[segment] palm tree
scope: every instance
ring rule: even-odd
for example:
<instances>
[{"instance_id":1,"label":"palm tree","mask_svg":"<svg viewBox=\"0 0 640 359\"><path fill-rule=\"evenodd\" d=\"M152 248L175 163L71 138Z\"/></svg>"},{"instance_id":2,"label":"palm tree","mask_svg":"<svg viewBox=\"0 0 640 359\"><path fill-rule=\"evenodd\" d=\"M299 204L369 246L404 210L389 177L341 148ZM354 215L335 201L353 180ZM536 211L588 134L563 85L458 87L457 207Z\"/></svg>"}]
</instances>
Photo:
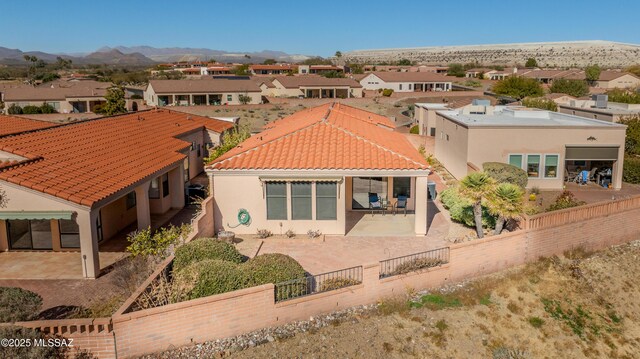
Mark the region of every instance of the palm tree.
<instances>
[{"instance_id":1,"label":"palm tree","mask_svg":"<svg viewBox=\"0 0 640 359\"><path fill-rule=\"evenodd\" d=\"M487 174L483 172L475 172L468 175L461 180L459 190L461 195L472 203L475 225L478 238L483 238L482 211L482 200L486 198L493 192L495 185L495 180Z\"/></svg>"},{"instance_id":2,"label":"palm tree","mask_svg":"<svg viewBox=\"0 0 640 359\"><path fill-rule=\"evenodd\" d=\"M517 185L510 183L499 183L488 199L489 212L497 217L494 234L496 235L500 234L507 220L519 218L524 209L523 198L524 192L522 188Z\"/></svg>"}]
</instances>

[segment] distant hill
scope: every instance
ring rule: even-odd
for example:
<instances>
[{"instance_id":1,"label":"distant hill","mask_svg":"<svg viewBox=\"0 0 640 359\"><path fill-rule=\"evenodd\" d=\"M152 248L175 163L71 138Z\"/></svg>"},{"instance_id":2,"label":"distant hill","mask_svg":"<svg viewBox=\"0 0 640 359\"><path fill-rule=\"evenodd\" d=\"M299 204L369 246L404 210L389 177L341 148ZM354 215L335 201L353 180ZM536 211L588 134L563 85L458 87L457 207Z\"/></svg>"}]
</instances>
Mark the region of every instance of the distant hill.
<instances>
[{"instance_id":1,"label":"distant hill","mask_svg":"<svg viewBox=\"0 0 640 359\"><path fill-rule=\"evenodd\" d=\"M423 64L433 64L468 63L475 62L485 65L523 65L530 56L536 59L539 66L563 67L572 66L586 66L590 64L598 64L605 67L624 67L640 63L640 45L597 40L587 41L552 42L478 45L448 46L363 50L357 50L344 53L341 60L349 62L374 63L397 61L404 58Z\"/></svg>"},{"instance_id":2,"label":"distant hill","mask_svg":"<svg viewBox=\"0 0 640 359\"><path fill-rule=\"evenodd\" d=\"M24 52L18 49L11 49L0 46L0 64L15 65L25 65L24 55L36 56L37 58L49 63L54 62L60 57L71 60L77 64L95 64L126 65L133 66L140 65L152 65L156 62L139 53L124 54L118 50L102 51L91 53L85 56L73 56L47 53L38 51L34 51Z\"/></svg>"},{"instance_id":3,"label":"distant hill","mask_svg":"<svg viewBox=\"0 0 640 359\"><path fill-rule=\"evenodd\" d=\"M98 51L87 55L83 57L83 62L90 63L110 64L117 65L151 65L155 63L153 60L138 52L130 53L126 54L116 49L113 49L108 51Z\"/></svg>"},{"instance_id":4,"label":"distant hill","mask_svg":"<svg viewBox=\"0 0 640 359\"><path fill-rule=\"evenodd\" d=\"M230 52L205 48L182 48L178 47L162 48L158 48L147 46L134 46L132 47L119 46L115 47L103 47L97 51L106 51L117 50L125 54L139 53L155 61L160 62L207 60L213 59L224 62L253 62L255 63L264 61L266 59L273 59L283 62L295 62L302 61L311 57L306 55L292 55L281 51L265 50L258 52Z\"/></svg>"}]
</instances>

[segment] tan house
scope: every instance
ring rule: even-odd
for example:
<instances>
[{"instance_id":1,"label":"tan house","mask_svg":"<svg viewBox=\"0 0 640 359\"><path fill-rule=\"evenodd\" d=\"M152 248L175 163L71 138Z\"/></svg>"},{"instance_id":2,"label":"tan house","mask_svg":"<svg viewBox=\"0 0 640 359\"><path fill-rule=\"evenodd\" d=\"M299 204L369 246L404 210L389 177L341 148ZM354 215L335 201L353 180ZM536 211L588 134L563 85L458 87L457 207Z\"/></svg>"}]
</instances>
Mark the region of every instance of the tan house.
<instances>
[{"instance_id":1,"label":"tan house","mask_svg":"<svg viewBox=\"0 0 640 359\"><path fill-rule=\"evenodd\" d=\"M328 73L329 72L335 72L344 73L344 67L340 66L330 65L298 65L297 67L298 71L297 71L299 75L315 74L319 75Z\"/></svg>"},{"instance_id":2,"label":"tan house","mask_svg":"<svg viewBox=\"0 0 640 359\"><path fill-rule=\"evenodd\" d=\"M238 105L243 103L242 98L246 99L246 104L258 104L262 102L262 91L257 82L247 78L231 79L220 79L200 78L202 79L184 80L150 80L148 85L144 93L144 99L148 106L179 106L202 105Z\"/></svg>"},{"instance_id":3,"label":"tan house","mask_svg":"<svg viewBox=\"0 0 640 359\"><path fill-rule=\"evenodd\" d=\"M633 74L627 72L613 71L601 71L598 81L594 85L598 88L608 89L619 88L636 88L640 87L640 78Z\"/></svg>"},{"instance_id":4,"label":"tan house","mask_svg":"<svg viewBox=\"0 0 640 359\"><path fill-rule=\"evenodd\" d=\"M328 104L303 110L275 122L263 132L253 136L207 166L214 200L215 230L231 230L240 234L255 234L258 229L266 229L280 235L290 229L301 236L311 230L318 230L327 235L348 235L350 218L365 215L393 219L393 208L399 199L406 198L407 215L416 217L409 224L411 235L425 235L427 230L427 178L429 171L426 161L401 133L395 132L393 123L386 117L337 103Z\"/></svg>"},{"instance_id":5,"label":"tan house","mask_svg":"<svg viewBox=\"0 0 640 359\"><path fill-rule=\"evenodd\" d=\"M249 69L252 75L285 75L289 73L294 73L298 72L297 66L288 64L282 64L262 65L256 64L258 65L250 65Z\"/></svg>"},{"instance_id":6,"label":"tan house","mask_svg":"<svg viewBox=\"0 0 640 359\"><path fill-rule=\"evenodd\" d=\"M365 90L391 89L395 92L411 92L444 91L451 91L452 87L452 78L444 75L432 72L374 72L368 74L360 80L360 83Z\"/></svg>"},{"instance_id":7,"label":"tan house","mask_svg":"<svg viewBox=\"0 0 640 359\"><path fill-rule=\"evenodd\" d=\"M160 109L78 122L71 124L23 132L22 128L16 127L20 134L0 136L0 185L8 200L0 212L0 251L63 251L82 252L77 258L85 277L94 278L100 275L99 249L133 230L149 228L152 216L160 216L172 209L182 208L185 204L185 186L204 169L203 159L208 148L219 144L221 133L233 127L233 123L168 110Z\"/></svg>"},{"instance_id":8,"label":"tan house","mask_svg":"<svg viewBox=\"0 0 640 359\"><path fill-rule=\"evenodd\" d=\"M543 189L562 189L565 181L574 179L581 170L593 171L592 175L602 185L611 184L614 189L621 189L626 126L618 124L559 113L521 107L487 106L471 106L456 110L437 111L437 130L434 155L458 180L474 169L481 169L485 162L498 162L509 163L525 170L529 175L528 187L537 187Z\"/></svg>"},{"instance_id":9,"label":"tan house","mask_svg":"<svg viewBox=\"0 0 640 359\"><path fill-rule=\"evenodd\" d=\"M38 86L29 86L25 85L7 88L4 91L5 112L10 106L15 105L22 108L26 106L41 106L44 102L53 107L57 112L64 113L81 113L94 112L96 106L103 105L106 101L105 96L109 88L113 86L112 83L89 80L83 80L65 81L61 80L50 83L46 83Z\"/></svg>"},{"instance_id":10,"label":"tan house","mask_svg":"<svg viewBox=\"0 0 640 359\"><path fill-rule=\"evenodd\" d=\"M465 77L470 78L477 78L481 76L479 75L482 75L482 79L490 79L490 75L496 72L497 72L497 70L489 68L471 68L473 69L466 70L465 73Z\"/></svg>"},{"instance_id":11,"label":"tan house","mask_svg":"<svg viewBox=\"0 0 640 359\"><path fill-rule=\"evenodd\" d=\"M602 101L598 101L589 99L579 99L571 100L567 103L559 104L558 108L558 112L568 114L609 122L620 122L621 120L626 118L640 115L640 104L632 104L609 102L605 99L607 95L593 95L602 97Z\"/></svg>"},{"instance_id":12,"label":"tan house","mask_svg":"<svg viewBox=\"0 0 640 359\"><path fill-rule=\"evenodd\" d=\"M262 88L266 96L281 97L327 98L340 98L363 97L362 86L354 80L349 78L327 78L315 75L310 75L306 76L281 76L273 78L270 87L266 82Z\"/></svg>"}]
</instances>

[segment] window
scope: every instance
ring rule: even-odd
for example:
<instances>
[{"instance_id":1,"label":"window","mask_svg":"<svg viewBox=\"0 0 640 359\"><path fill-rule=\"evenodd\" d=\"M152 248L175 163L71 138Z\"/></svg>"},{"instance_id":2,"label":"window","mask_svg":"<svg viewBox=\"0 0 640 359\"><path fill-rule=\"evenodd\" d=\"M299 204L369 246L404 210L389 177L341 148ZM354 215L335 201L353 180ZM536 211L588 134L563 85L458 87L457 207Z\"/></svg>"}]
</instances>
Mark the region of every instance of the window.
<instances>
[{"instance_id":1,"label":"window","mask_svg":"<svg viewBox=\"0 0 640 359\"><path fill-rule=\"evenodd\" d=\"M163 197L167 197L169 194L169 178L168 173L166 173L162 175L162 185Z\"/></svg>"},{"instance_id":2,"label":"window","mask_svg":"<svg viewBox=\"0 0 640 359\"><path fill-rule=\"evenodd\" d=\"M399 84L399 90L402 90L402 84Z\"/></svg>"},{"instance_id":3,"label":"window","mask_svg":"<svg viewBox=\"0 0 640 359\"><path fill-rule=\"evenodd\" d=\"M531 178L535 178L540 177L540 155L528 155L527 158L527 169L528 177Z\"/></svg>"},{"instance_id":4,"label":"window","mask_svg":"<svg viewBox=\"0 0 640 359\"><path fill-rule=\"evenodd\" d=\"M523 155L517 154L511 154L513 155L509 155L509 159L508 163L511 165L515 166L522 169L523 161Z\"/></svg>"},{"instance_id":5,"label":"window","mask_svg":"<svg viewBox=\"0 0 640 359\"><path fill-rule=\"evenodd\" d=\"M227 94L227 101L232 101L233 97L230 93L228 96Z\"/></svg>"},{"instance_id":6,"label":"window","mask_svg":"<svg viewBox=\"0 0 640 359\"><path fill-rule=\"evenodd\" d=\"M412 90L412 84L409 84L408 87L409 90Z\"/></svg>"},{"instance_id":7,"label":"window","mask_svg":"<svg viewBox=\"0 0 640 359\"><path fill-rule=\"evenodd\" d=\"M268 182L265 184L266 188L267 216L267 220L287 220L287 198L286 183L282 182Z\"/></svg>"},{"instance_id":8,"label":"window","mask_svg":"<svg viewBox=\"0 0 640 359\"><path fill-rule=\"evenodd\" d=\"M184 170L184 182L188 182L190 178L190 174L189 165L190 165L189 160L189 156L186 157L183 162Z\"/></svg>"},{"instance_id":9,"label":"window","mask_svg":"<svg viewBox=\"0 0 640 359\"><path fill-rule=\"evenodd\" d=\"M79 227L75 220L59 220L60 235L61 243L61 248L80 248L80 242Z\"/></svg>"},{"instance_id":10,"label":"window","mask_svg":"<svg viewBox=\"0 0 640 359\"><path fill-rule=\"evenodd\" d=\"M292 220L308 220L312 219L312 205L311 182L291 182L291 193L292 201L291 199L292 209Z\"/></svg>"},{"instance_id":11,"label":"window","mask_svg":"<svg viewBox=\"0 0 640 359\"><path fill-rule=\"evenodd\" d=\"M9 236L10 248L13 249L25 249L48 250L52 250L52 243L51 220L7 220L7 232Z\"/></svg>"},{"instance_id":12,"label":"window","mask_svg":"<svg viewBox=\"0 0 640 359\"><path fill-rule=\"evenodd\" d=\"M316 220L337 220L337 183L333 182L316 182Z\"/></svg>"},{"instance_id":13,"label":"window","mask_svg":"<svg viewBox=\"0 0 640 359\"><path fill-rule=\"evenodd\" d=\"M126 196L126 209L128 210L136 206L136 196L135 191L131 191L133 192L129 192Z\"/></svg>"},{"instance_id":14,"label":"window","mask_svg":"<svg viewBox=\"0 0 640 359\"><path fill-rule=\"evenodd\" d=\"M149 190L149 198L152 199L156 199L160 198L159 187L160 183L160 179L157 177L153 179L152 178Z\"/></svg>"},{"instance_id":15,"label":"window","mask_svg":"<svg viewBox=\"0 0 640 359\"><path fill-rule=\"evenodd\" d=\"M201 157L201 156L202 145L201 144L197 144L197 156L198 158Z\"/></svg>"},{"instance_id":16,"label":"window","mask_svg":"<svg viewBox=\"0 0 640 359\"><path fill-rule=\"evenodd\" d=\"M98 240L98 242L102 242L103 238L102 224L101 215L101 210L100 210L96 219L96 228Z\"/></svg>"},{"instance_id":17,"label":"window","mask_svg":"<svg viewBox=\"0 0 640 359\"><path fill-rule=\"evenodd\" d=\"M544 172L544 177L547 178L556 178L558 175L558 155L545 155Z\"/></svg>"},{"instance_id":18,"label":"window","mask_svg":"<svg viewBox=\"0 0 640 359\"><path fill-rule=\"evenodd\" d=\"M393 180L393 198L398 198L399 195L404 195L402 196L410 197L410 188L411 178L409 177L394 177Z\"/></svg>"}]
</instances>

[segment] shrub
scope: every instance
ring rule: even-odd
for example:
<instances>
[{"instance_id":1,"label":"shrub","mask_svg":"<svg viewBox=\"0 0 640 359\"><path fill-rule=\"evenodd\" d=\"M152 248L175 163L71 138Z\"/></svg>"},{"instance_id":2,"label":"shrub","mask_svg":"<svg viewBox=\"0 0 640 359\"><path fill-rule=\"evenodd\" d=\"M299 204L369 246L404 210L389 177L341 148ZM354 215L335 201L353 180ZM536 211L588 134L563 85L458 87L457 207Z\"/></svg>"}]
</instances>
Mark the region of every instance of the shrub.
<instances>
[{"instance_id":1,"label":"shrub","mask_svg":"<svg viewBox=\"0 0 640 359\"><path fill-rule=\"evenodd\" d=\"M184 238L184 236L190 232L190 225L183 225L178 227L172 226L160 228L152 236L149 228L141 231L137 231L127 237L130 244L127 249L133 256L142 255L159 255L166 256L170 246L177 244L180 238Z\"/></svg>"},{"instance_id":2,"label":"shrub","mask_svg":"<svg viewBox=\"0 0 640 359\"><path fill-rule=\"evenodd\" d=\"M0 287L0 323L23 321L28 321L37 317L42 305L42 298L37 294L33 292L19 288L13 287ZM10 338L8 337L4 337L0 336L0 338Z\"/></svg>"},{"instance_id":3,"label":"shrub","mask_svg":"<svg viewBox=\"0 0 640 359\"><path fill-rule=\"evenodd\" d=\"M266 229L258 229L256 234L258 238L263 239L270 237L273 235L272 232Z\"/></svg>"},{"instance_id":4,"label":"shrub","mask_svg":"<svg viewBox=\"0 0 640 359\"><path fill-rule=\"evenodd\" d=\"M548 207L547 211L553 211L580 206L585 204L587 202L577 200L572 192L565 190L556 198L553 204Z\"/></svg>"},{"instance_id":5,"label":"shrub","mask_svg":"<svg viewBox=\"0 0 640 359\"><path fill-rule=\"evenodd\" d=\"M483 171L491 177L496 180L497 183L511 183L517 185L522 188L526 188L528 181L528 177L526 172L522 169L512 165L504 163L496 162L487 162L483 164Z\"/></svg>"},{"instance_id":6,"label":"shrub","mask_svg":"<svg viewBox=\"0 0 640 359\"><path fill-rule=\"evenodd\" d=\"M438 266L444 264L444 260L437 258L418 258L413 260L405 262L397 266L391 275L397 275L404 274L420 270L421 269L430 268Z\"/></svg>"},{"instance_id":7,"label":"shrub","mask_svg":"<svg viewBox=\"0 0 640 359\"><path fill-rule=\"evenodd\" d=\"M51 105L45 102L45 103L42 104L39 109L40 109L40 113L46 114L57 113L57 110Z\"/></svg>"},{"instance_id":8,"label":"shrub","mask_svg":"<svg viewBox=\"0 0 640 359\"><path fill-rule=\"evenodd\" d=\"M59 347L51 346L36 346L32 344L37 340L41 340L46 338L43 333L34 329L15 326L4 326L0 328L0 338L13 339L22 339L31 341L32 345L30 346L3 346L0 352L0 357L5 358L35 359L46 358L65 358L67 349L63 346Z\"/></svg>"},{"instance_id":9,"label":"shrub","mask_svg":"<svg viewBox=\"0 0 640 359\"><path fill-rule=\"evenodd\" d=\"M587 81L583 80L573 79L564 79L560 78L553 81L553 83L550 88L551 93L562 93L570 95L574 97L581 97L589 94L589 87Z\"/></svg>"},{"instance_id":10,"label":"shrub","mask_svg":"<svg viewBox=\"0 0 640 359\"><path fill-rule=\"evenodd\" d=\"M414 134L419 134L419 126L417 125L415 125L410 128L409 133Z\"/></svg>"},{"instance_id":11,"label":"shrub","mask_svg":"<svg viewBox=\"0 0 640 359\"><path fill-rule=\"evenodd\" d=\"M285 236L288 238L293 238L297 235L296 234L292 229L290 229L285 232Z\"/></svg>"},{"instance_id":12,"label":"shrub","mask_svg":"<svg viewBox=\"0 0 640 359\"><path fill-rule=\"evenodd\" d=\"M308 230L307 234L310 239L313 239L321 236L322 234L323 233L319 230Z\"/></svg>"},{"instance_id":13,"label":"shrub","mask_svg":"<svg viewBox=\"0 0 640 359\"><path fill-rule=\"evenodd\" d=\"M22 108L19 106L15 104L13 104L7 108L7 113L11 115L20 114L24 113L23 112Z\"/></svg>"},{"instance_id":14,"label":"shrub","mask_svg":"<svg viewBox=\"0 0 640 359\"><path fill-rule=\"evenodd\" d=\"M544 324L544 320L538 317L534 317L536 316L532 317L529 317L528 320L529 324L533 326L535 328L539 328Z\"/></svg>"},{"instance_id":15,"label":"shrub","mask_svg":"<svg viewBox=\"0 0 640 359\"><path fill-rule=\"evenodd\" d=\"M37 106L29 105L22 107L22 113L25 114L37 114L41 113L40 108Z\"/></svg>"},{"instance_id":16,"label":"shrub","mask_svg":"<svg viewBox=\"0 0 640 359\"><path fill-rule=\"evenodd\" d=\"M393 89L383 89L382 92L382 96L389 97L394 93Z\"/></svg>"},{"instance_id":17,"label":"shrub","mask_svg":"<svg viewBox=\"0 0 640 359\"><path fill-rule=\"evenodd\" d=\"M355 285L360 284L360 281L350 278L343 278L335 277L337 278L332 278L324 280L319 287L319 291L329 291Z\"/></svg>"},{"instance_id":18,"label":"shrub","mask_svg":"<svg viewBox=\"0 0 640 359\"><path fill-rule=\"evenodd\" d=\"M176 300L189 300L232 291L246 287L247 280L241 268L235 263L228 261L216 259L209 259L191 263L191 264L174 272L173 283L172 283L174 295Z\"/></svg>"},{"instance_id":19,"label":"shrub","mask_svg":"<svg viewBox=\"0 0 640 359\"><path fill-rule=\"evenodd\" d=\"M250 103L252 99L251 96L243 94L240 94L238 97L239 102L244 105Z\"/></svg>"},{"instance_id":20,"label":"shrub","mask_svg":"<svg viewBox=\"0 0 640 359\"><path fill-rule=\"evenodd\" d=\"M440 199L445 208L449 210L451 219L470 227L475 226L472 204L461 196L458 191L458 187L450 187L440 193ZM486 207L482 206L483 217L482 217L483 227L492 228L495 226L495 218L491 215Z\"/></svg>"},{"instance_id":21,"label":"shrub","mask_svg":"<svg viewBox=\"0 0 640 359\"><path fill-rule=\"evenodd\" d=\"M173 264L174 271L178 271L188 266L193 263L208 260L220 260L235 263L241 263L244 259L243 255L231 244L211 238L199 238L177 248Z\"/></svg>"},{"instance_id":22,"label":"shrub","mask_svg":"<svg viewBox=\"0 0 640 359\"><path fill-rule=\"evenodd\" d=\"M557 104L552 100L541 97L529 97L522 100L522 105L531 108L536 108L544 110L553 111L557 111Z\"/></svg>"},{"instance_id":23,"label":"shrub","mask_svg":"<svg viewBox=\"0 0 640 359\"><path fill-rule=\"evenodd\" d=\"M269 283L277 283L305 277L305 269L294 259L287 255L276 253L258 255L242 265L244 271L247 275L250 287Z\"/></svg>"},{"instance_id":24,"label":"shrub","mask_svg":"<svg viewBox=\"0 0 640 359\"><path fill-rule=\"evenodd\" d=\"M624 160L623 171L623 181L626 182L636 184L640 184L640 158L636 157L626 156Z\"/></svg>"},{"instance_id":25,"label":"shrub","mask_svg":"<svg viewBox=\"0 0 640 359\"><path fill-rule=\"evenodd\" d=\"M544 92L542 87L536 79L517 76L511 76L499 81L494 85L493 90L495 93L512 97L518 100L529 96L533 97L542 96Z\"/></svg>"}]
</instances>

